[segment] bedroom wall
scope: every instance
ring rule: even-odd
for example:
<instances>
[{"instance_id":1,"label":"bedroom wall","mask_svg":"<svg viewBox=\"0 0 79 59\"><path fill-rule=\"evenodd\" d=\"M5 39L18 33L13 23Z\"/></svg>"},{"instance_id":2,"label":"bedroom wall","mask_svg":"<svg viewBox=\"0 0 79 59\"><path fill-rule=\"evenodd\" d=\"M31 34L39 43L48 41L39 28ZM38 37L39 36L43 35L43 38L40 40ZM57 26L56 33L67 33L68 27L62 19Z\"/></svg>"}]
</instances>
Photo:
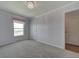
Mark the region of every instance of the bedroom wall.
<instances>
[{"instance_id":1,"label":"bedroom wall","mask_svg":"<svg viewBox=\"0 0 79 59\"><path fill-rule=\"evenodd\" d=\"M75 3L70 5L69 5L56 9L49 12L36 17L36 18L31 21L31 27L30 25L31 29L31 37L30 35L31 39L47 44L48 44L52 46L58 47L64 49L65 47L65 13L68 12L78 9L79 9L78 5L79 7L79 3Z\"/></svg>"},{"instance_id":2,"label":"bedroom wall","mask_svg":"<svg viewBox=\"0 0 79 59\"><path fill-rule=\"evenodd\" d=\"M24 31L25 29L24 34L26 35L22 36L14 37L13 30L13 21L11 17L13 16L17 16L19 15L12 14L4 11L0 11L0 45L8 44L14 42L19 41L17 40L21 40L28 39L28 20L29 19L25 18L26 22L25 20L25 28Z\"/></svg>"},{"instance_id":3,"label":"bedroom wall","mask_svg":"<svg viewBox=\"0 0 79 59\"><path fill-rule=\"evenodd\" d=\"M64 47L64 24L63 26L64 22L63 18L64 20L64 15L61 9L59 10L57 10L51 13L44 15L41 16L36 18L33 20L32 20L31 24L32 28L31 26L31 33L32 31L31 35L32 39L45 43L51 45L62 48Z\"/></svg>"}]
</instances>

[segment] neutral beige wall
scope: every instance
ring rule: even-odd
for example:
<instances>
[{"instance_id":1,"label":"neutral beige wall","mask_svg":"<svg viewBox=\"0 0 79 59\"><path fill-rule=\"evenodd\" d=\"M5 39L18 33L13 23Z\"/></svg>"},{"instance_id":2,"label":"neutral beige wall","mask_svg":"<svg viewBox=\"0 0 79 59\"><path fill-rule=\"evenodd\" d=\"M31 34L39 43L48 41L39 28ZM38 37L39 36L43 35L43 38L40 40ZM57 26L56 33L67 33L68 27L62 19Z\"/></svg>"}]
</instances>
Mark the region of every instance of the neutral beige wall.
<instances>
[{"instance_id":1,"label":"neutral beige wall","mask_svg":"<svg viewBox=\"0 0 79 59\"><path fill-rule=\"evenodd\" d=\"M65 44L64 37L64 24L63 26L64 22L64 11L61 9L59 9L55 11L48 14L43 15L38 17L31 21L31 38L37 41L47 44L49 44L49 45L61 48L65 49L64 48L64 42Z\"/></svg>"},{"instance_id":2,"label":"neutral beige wall","mask_svg":"<svg viewBox=\"0 0 79 59\"><path fill-rule=\"evenodd\" d=\"M75 45L79 45L79 10L75 11L74 11L67 13L66 14L66 43L75 44Z\"/></svg>"},{"instance_id":3,"label":"neutral beige wall","mask_svg":"<svg viewBox=\"0 0 79 59\"><path fill-rule=\"evenodd\" d=\"M68 6L57 9L50 11L48 12L50 13L46 13L34 18L31 22L30 25L30 38L43 43L48 44L52 46L58 47L61 48L65 48L65 20L64 15L65 17L65 12L67 12L79 9L79 3L75 3L75 4Z\"/></svg>"},{"instance_id":4,"label":"neutral beige wall","mask_svg":"<svg viewBox=\"0 0 79 59\"><path fill-rule=\"evenodd\" d=\"M9 12L1 11L0 9L0 46L3 45L15 42L19 40L29 39L28 38L28 32L29 34L28 29L28 25L29 27L28 23L29 25L28 20L29 19L25 18L26 21L25 22L25 27L24 31L25 29L24 34L26 35L22 36L14 37L13 32L13 23L12 16L18 16L18 15L7 13Z\"/></svg>"}]
</instances>

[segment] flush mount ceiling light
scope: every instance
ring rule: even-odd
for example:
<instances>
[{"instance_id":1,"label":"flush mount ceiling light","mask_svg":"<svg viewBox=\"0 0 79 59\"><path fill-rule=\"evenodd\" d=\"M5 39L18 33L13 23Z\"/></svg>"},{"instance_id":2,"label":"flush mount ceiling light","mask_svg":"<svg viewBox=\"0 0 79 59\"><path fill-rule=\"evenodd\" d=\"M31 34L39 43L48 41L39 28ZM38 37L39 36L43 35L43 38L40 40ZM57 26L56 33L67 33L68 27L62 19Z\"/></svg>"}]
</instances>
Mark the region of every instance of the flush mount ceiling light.
<instances>
[{"instance_id":1,"label":"flush mount ceiling light","mask_svg":"<svg viewBox=\"0 0 79 59\"><path fill-rule=\"evenodd\" d=\"M32 9L36 7L36 2L34 1L26 1L25 4L28 8Z\"/></svg>"}]
</instances>

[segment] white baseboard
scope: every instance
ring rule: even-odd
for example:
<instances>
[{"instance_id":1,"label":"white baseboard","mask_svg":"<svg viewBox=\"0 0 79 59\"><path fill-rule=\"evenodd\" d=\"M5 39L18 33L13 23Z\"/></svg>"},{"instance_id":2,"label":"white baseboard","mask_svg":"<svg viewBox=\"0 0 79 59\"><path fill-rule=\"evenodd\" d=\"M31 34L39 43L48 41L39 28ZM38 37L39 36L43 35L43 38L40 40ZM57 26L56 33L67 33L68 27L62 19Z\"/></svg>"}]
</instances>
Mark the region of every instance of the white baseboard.
<instances>
[{"instance_id":1,"label":"white baseboard","mask_svg":"<svg viewBox=\"0 0 79 59\"><path fill-rule=\"evenodd\" d=\"M37 41L41 43L42 43L55 47L62 49L65 49L65 47L60 47L57 45L52 44L44 41L36 40L34 41Z\"/></svg>"}]
</instances>

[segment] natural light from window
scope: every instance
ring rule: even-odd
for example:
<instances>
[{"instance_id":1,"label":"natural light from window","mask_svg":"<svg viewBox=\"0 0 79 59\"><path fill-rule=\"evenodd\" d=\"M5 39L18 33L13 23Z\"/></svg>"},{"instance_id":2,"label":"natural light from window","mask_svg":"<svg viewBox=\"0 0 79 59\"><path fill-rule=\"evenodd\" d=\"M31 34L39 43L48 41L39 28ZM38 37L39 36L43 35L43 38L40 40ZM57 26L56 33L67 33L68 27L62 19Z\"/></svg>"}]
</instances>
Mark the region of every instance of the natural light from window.
<instances>
[{"instance_id":1,"label":"natural light from window","mask_svg":"<svg viewBox=\"0 0 79 59\"><path fill-rule=\"evenodd\" d=\"M22 21L15 20L13 21L14 29L14 36L23 36L24 34L24 22Z\"/></svg>"}]
</instances>

